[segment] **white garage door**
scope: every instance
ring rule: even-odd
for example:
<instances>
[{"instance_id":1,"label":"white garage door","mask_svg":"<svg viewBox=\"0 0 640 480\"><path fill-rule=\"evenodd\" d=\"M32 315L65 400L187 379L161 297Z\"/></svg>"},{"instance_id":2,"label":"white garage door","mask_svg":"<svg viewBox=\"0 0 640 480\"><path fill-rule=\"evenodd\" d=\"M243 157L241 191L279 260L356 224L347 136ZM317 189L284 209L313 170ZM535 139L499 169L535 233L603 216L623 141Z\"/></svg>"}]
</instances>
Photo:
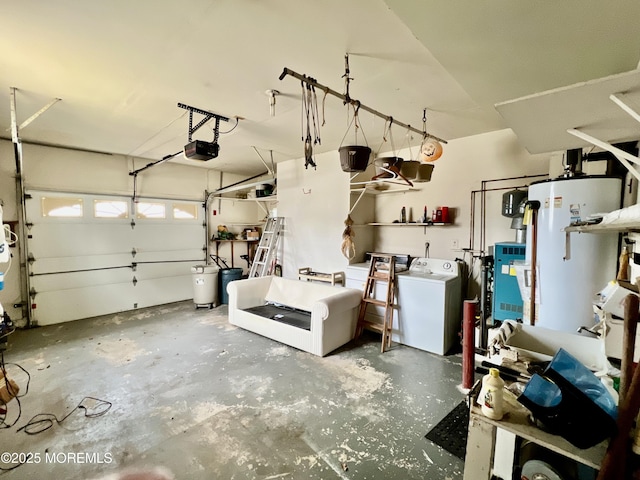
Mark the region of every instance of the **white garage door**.
<instances>
[{"instance_id":1,"label":"white garage door","mask_svg":"<svg viewBox=\"0 0 640 480\"><path fill-rule=\"evenodd\" d=\"M29 265L34 321L40 326L193 298L190 267L205 262L206 248L206 234L202 202L155 199L141 199L135 205L130 198L53 192L29 191L26 203L27 214Z\"/></svg>"}]
</instances>

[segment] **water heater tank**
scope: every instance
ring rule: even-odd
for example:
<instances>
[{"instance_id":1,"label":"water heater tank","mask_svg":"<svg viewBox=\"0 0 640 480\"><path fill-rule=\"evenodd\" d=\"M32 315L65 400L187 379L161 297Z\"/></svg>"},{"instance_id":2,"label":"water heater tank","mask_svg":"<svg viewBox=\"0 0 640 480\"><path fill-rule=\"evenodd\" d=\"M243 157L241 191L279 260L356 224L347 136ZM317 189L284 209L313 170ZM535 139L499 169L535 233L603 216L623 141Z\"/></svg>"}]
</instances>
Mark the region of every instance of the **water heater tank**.
<instances>
[{"instance_id":1,"label":"water heater tank","mask_svg":"<svg viewBox=\"0 0 640 480\"><path fill-rule=\"evenodd\" d=\"M620 178L600 176L589 177L585 176L544 181L531 184L528 193L529 200L538 200L540 204L537 229L537 253L539 304L536 325L551 329L574 333L582 326L592 326L595 322L592 308L594 295L616 277L618 250L618 233L612 233L572 233L570 237L570 258L565 261L566 235L564 228L576 221L586 220L589 215L609 212L620 208L622 182ZM527 263L531 262L532 241L531 236L532 229L528 227L526 255Z\"/></svg>"}]
</instances>

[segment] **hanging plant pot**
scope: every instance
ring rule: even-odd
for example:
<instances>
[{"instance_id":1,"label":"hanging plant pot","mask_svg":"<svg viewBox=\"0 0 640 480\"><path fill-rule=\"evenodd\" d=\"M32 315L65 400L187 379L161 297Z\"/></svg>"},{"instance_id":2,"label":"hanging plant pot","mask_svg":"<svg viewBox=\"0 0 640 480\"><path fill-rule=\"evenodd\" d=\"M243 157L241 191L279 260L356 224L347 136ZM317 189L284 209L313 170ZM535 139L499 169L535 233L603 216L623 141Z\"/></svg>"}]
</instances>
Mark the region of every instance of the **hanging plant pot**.
<instances>
[{"instance_id":1,"label":"hanging plant pot","mask_svg":"<svg viewBox=\"0 0 640 480\"><path fill-rule=\"evenodd\" d=\"M344 172L358 172L365 171L368 165L371 154L371 149L366 146L359 146L342 146L339 148L341 167Z\"/></svg>"},{"instance_id":2,"label":"hanging plant pot","mask_svg":"<svg viewBox=\"0 0 640 480\"><path fill-rule=\"evenodd\" d=\"M414 180L418 173L418 169L420 165L420 162L416 160L403 161L400 171L403 176L410 180Z\"/></svg>"},{"instance_id":3,"label":"hanging plant pot","mask_svg":"<svg viewBox=\"0 0 640 480\"><path fill-rule=\"evenodd\" d=\"M430 182L432 174L435 165L430 163L423 163L418 166L417 174L414 180L416 182Z\"/></svg>"}]
</instances>

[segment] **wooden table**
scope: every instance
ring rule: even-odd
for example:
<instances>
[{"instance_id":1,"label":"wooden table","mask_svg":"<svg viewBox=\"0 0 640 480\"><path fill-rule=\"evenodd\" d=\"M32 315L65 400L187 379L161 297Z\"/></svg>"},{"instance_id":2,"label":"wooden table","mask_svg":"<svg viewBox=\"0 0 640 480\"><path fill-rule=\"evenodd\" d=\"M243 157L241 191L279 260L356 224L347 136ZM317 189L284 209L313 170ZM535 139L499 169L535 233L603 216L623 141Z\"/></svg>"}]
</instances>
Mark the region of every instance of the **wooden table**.
<instances>
[{"instance_id":1,"label":"wooden table","mask_svg":"<svg viewBox=\"0 0 640 480\"><path fill-rule=\"evenodd\" d=\"M250 260L252 260L254 255L254 246L260 241L257 239L253 240L239 239L230 240L216 239L214 238L213 240L216 246L216 257L220 256L219 255L219 247L220 243L226 242L230 242L231 256L231 268L235 267L234 266L234 244L237 242L245 243L247 246L247 254Z\"/></svg>"},{"instance_id":2,"label":"wooden table","mask_svg":"<svg viewBox=\"0 0 640 480\"><path fill-rule=\"evenodd\" d=\"M509 402L508 415L498 421L490 419L481 413L481 408L474 403L471 409L470 413L464 475L464 480L490 480L494 463L496 436L496 429L503 429L513 434L517 437L528 440L595 469L599 469L609 442L606 440L595 446L588 449L579 449L563 438L559 436L544 431L532 424L529 419L529 411L523 407L515 407Z\"/></svg>"}]
</instances>

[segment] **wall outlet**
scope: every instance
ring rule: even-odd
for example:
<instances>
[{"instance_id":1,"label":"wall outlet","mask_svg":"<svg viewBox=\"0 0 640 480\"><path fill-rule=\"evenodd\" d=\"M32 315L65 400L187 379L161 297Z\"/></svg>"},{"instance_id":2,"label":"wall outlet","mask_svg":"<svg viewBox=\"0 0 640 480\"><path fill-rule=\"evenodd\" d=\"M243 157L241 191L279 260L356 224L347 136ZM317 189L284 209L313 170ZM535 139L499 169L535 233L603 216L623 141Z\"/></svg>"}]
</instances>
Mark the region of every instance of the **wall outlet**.
<instances>
[{"instance_id":1,"label":"wall outlet","mask_svg":"<svg viewBox=\"0 0 640 480\"><path fill-rule=\"evenodd\" d=\"M451 248L454 249L458 249L459 247L459 241L456 239L455 239L451 241Z\"/></svg>"}]
</instances>

